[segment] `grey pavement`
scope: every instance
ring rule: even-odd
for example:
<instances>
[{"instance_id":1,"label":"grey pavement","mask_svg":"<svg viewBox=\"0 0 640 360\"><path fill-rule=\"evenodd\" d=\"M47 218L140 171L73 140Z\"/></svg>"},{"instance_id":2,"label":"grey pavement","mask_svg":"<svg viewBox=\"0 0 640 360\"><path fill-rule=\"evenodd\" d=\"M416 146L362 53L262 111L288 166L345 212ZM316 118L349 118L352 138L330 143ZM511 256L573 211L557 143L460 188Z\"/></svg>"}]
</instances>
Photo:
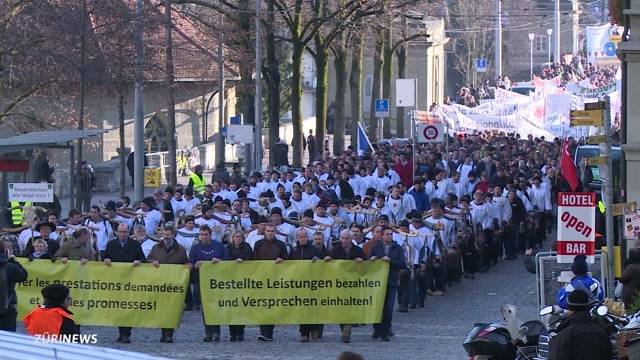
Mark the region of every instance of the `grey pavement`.
<instances>
[{"instance_id":1,"label":"grey pavement","mask_svg":"<svg viewBox=\"0 0 640 360\"><path fill-rule=\"evenodd\" d=\"M82 327L82 333L98 333L98 345L178 359L335 359L340 352L348 350L362 353L367 360L410 359L458 360L467 358L461 345L474 322L494 322L499 320L500 305L513 304L518 306L518 317L524 321L533 319L537 312L536 305L535 276L526 272L522 263L522 257L517 260L502 262L483 274L477 274L475 280L466 280L449 289L444 297L428 297L425 309L410 309L409 313L394 312L393 328L395 335L389 343L371 339L372 330L370 325L354 328L351 344L339 343L339 329L337 325L326 325L321 341L301 344L296 326L276 326L273 343L260 343L255 340L258 333L257 326L248 326L245 335L245 341L240 343L229 343L228 329L223 326L222 341L217 343L202 343L204 333L200 311L184 312L181 325L175 334L175 344L159 343L160 329L133 329L132 344L122 344L114 342L118 332L116 328L89 326Z\"/></svg>"}]
</instances>

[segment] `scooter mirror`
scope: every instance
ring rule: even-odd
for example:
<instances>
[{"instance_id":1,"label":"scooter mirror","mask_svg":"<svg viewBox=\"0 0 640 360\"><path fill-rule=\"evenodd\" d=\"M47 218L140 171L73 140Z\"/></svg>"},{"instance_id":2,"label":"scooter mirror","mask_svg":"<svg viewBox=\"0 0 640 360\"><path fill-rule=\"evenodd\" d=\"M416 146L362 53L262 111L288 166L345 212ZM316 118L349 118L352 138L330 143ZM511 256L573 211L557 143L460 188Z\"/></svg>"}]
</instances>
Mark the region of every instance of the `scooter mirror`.
<instances>
[{"instance_id":1,"label":"scooter mirror","mask_svg":"<svg viewBox=\"0 0 640 360\"><path fill-rule=\"evenodd\" d=\"M540 316L543 316L551 314L553 311L553 306L546 306L542 308L539 313Z\"/></svg>"},{"instance_id":2,"label":"scooter mirror","mask_svg":"<svg viewBox=\"0 0 640 360\"><path fill-rule=\"evenodd\" d=\"M596 311L598 315L603 316L607 314L608 313L608 309L607 306L601 305L603 306L599 306Z\"/></svg>"}]
</instances>

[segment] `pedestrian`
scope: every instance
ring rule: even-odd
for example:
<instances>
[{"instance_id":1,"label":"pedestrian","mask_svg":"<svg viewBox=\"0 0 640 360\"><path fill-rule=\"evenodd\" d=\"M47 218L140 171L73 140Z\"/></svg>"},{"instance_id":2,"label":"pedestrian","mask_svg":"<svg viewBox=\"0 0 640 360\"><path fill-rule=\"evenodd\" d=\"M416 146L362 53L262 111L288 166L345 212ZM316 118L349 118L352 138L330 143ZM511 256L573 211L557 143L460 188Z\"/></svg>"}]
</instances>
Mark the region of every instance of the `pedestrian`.
<instances>
[{"instance_id":1,"label":"pedestrian","mask_svg":"<svg viewBox=\"0 0 640 360\"><path fill-rule=\"evenodd\" d=\"M317 154L316 151L316 142L315 138L313 134L313 130L311 129L310 128L309 133L309 134L306 140L308 149L309 159L309 164L313 163L316 159Z\"/></svg>"},{"instance_id":2,"label":"pedestrian","mask_svg":"<svg viewBox=\"0 0 640 360\"><path fill-rule=\"evenodd\" d=\"M73 236L65 241L62 246L53 256L54 259L60 259L63 264L67 263L68 260L79 260L83 266L87 261L93 261L96 259L94 250L91 244L91 235L89 229L82 227L73 233Z\"/></svg>"},{"instance_id":3,"label":"pedestrian","mask_svg":"<svg viewBox=\"0 0 640 360\"><path fill-rule=\"evenodd\" d=\"M233 233L231 237L232 241L227 244L227 249L228 259L237 263L240 263L246 260L251 260L252 256L252 248L245 240L244 232L240 230ZM236 342L244 341L244 325L229 325L230 339L231 342Z\"/></svg>"},{"instance_id":4,"label":"pedestrian","mask_svg":"<svg viewBox=\"0 0 640 360\"><path fill-rule=\"evenodd\" d=\"M71 304L70 288L62 284L56 283L42 288L41 293L43 297L43 304L37 307L24 317L25 328L28 334L32 336L44 336L46 337L64 335L79 334L79 329L72 317L73 313L67 309Z\"/></svg>"},{"instance_id":5,"label":"pedestrian","mask_svg":"<svg viewBox=\"0 0 640 360\"><path fill-rule=\"evenodd\" d=\"M195 196L202 196L204 193L206 183L202 173L203 169L201 165L196 165L191 173L189 178L189 182L186 189L192 189Z\"/></svg>"},{"instance_id":6,"label":"pedestrian","mask_svg":"<svg viewBox=\"0 0 640 360\"><path fill-rule=\"evenodd\" d=\"M396 296L397 289L399 285L398 280L400 270L405 269L406 266L403 249L393 240L393 230L388 227L384 227L382 241L375 246L372 252L371 260L380 259L389 263L389 269L387 285L381 323L374 324L374 332L372 336L373 339L379 339L383 341L389 341L392 323L393 310Z\"/></svg>"},{"instance_id":7,"label":"pedestrian","mask_svg":"<svg viewBox=\"0 0 640 360\"><path fill-rule=\"evenodd\" d=\"M256 242L254 246L253 257L254 260L275 260L275 264L278 264L287 258L287 251L285 243L276 239L276 230L274 224L266 224L264 232L264 238ZM260 333L257 338L258 341L267 342L273 341L273 335L274 325L260 324Z\"/></svg>"},{"instance_id":8,"label":"pedestrian","mask_svg":"<svg viewBox=\"0 0 640 360\"><path fill-rule=\"evenodd\" d=\"M164 224L163 236L163 240L154 245L147 257L147 262L151 263L154 267L158 267L162 264L188 264L189 269L191 269L191 264L189 264L186 251L175 239L176 233L176 227L174 222L168 222ZM160 342L173 343L173 339L174 329L168 328L163 328L161 331L161 337Z\"/></svg>"},{"instance_id":9,"label":"pedestrian","mask_svg":"<svg viewBox=\"0 0 640 360\"><path fill-rule=\"evenodd\" d=\"M91 205L91 199L93 194L93 190L95 186L96 180L93 172L86 161L82 161L80 165L78 173L76 177L77 205L79 209L83 212L89 212Z\"/></svg>"},{"instance_id":10,"label":"pedestrian","mask_svg":"<svg viewBox=\"0 0 640 360\"><path fill-rule=\"evenodd\" d=\"M191 248L188 258L193 267L191 272L193 275L195 285L195 290L197 301L202 304L201 294L199 288L199 270L203 263L208 262L215 264L228 259L227 249L220 242L212 240L211 234L211 230L207 225L203 225L199 230L199 240ZM207 325L204 316L204 307L203 305L202 317L205 324L205 336L202 340L205 342L220 341L220 325Z\"/></svg>"},{"instance_id":11,"label":"pedestrian","mask_svg":"<svg viewBox=\"0 0 640 360\"><path fill-rule=\"evenodd\" d=\"M141 247L140 243L129 238L129 228L127 224L123 223L118 225L117 232L117 238L108 242L104 254L103 262L108 266L111 266L112 262L123 262L132 263L133 267L135 267L146 261L144 254ZM131 334L131 327L119 327L119 335L116 341L127 344L131 342L130 338Z\"/></svg>"},{"instance_id":12,"label":"pedestrian","mask_svg":"<svg viewBox=\"0 0 640 360\"><path fill-rule=\"evenodd\" d=\"M10 248L5 248L5 243L0 241L0 330L14 332L16 331L17 303L17 297L15 289L16 284L27 280L28 274L21 264L15 261L15 256L13 252Z\"/></svg>"},{"instance_id":13,"label":"pedestrian","mask_svg":"<svg viewBox=\"0 0 640 360\"><path fill-rule=\"evenodd\" d=\"M328 261L333 259L344 260L352 260L358 263L362 263L365 258L365 254L361 247L354 245L353 240L353 236L350 230L345 229L340 232L340 244L333 247L331 250L330 256L324 258ZM348 344L351 340L351 330L353 326L352 324L340 324L341 330L341 341Z\"/></svg>"},{"instance_id":14,"label":"pedestrian","mask_svg":"<svg viewBox=\"0 0 640 360\"><path fill-rule=\"evenodd\" d=\"M607 360L612 359L612 348L611 341L608 334L603 327L594 321L589 312L592 305L591 296L588 291L580 289L576 289L569 293L567 299L567 315L565 320L558 326L556 331L557 335L552 338L549 345L549 360Z\"/></svg>"},{"instance_id":15,"label":"pedestrian","mask_svg":"<svg viewBox=\"0 0 640 360\"><path fill-rule=\"evenodd\" d=\"M585 255L576 255L572 264L571 269L574 275L569 284L566 286L558 290L556 299L559 306L564 309L568 309L568 297L573 290L577 289L581 289L589 293L593 300L602 301L604 300L604 290L599 281L588 274L588 266ZM591 289L593 285L596 289Z\"/></svg>"},{"instance_id":16,"label":"pedestrian","mask_svg":"<svg viewBox=\"0 0 640 360\"><path fill-rule=\"evenodd\" d=\"M323 249L318 248L309 242L308 233L303 229L301 228L296 231L296 246L293 250L289 258L291 260L310 260L314 262L321 258L324 258L322 253ZM299 326L300 338L300 342L309 342L310 339L315 341L320 338L320 324L302 324ZM320 233L316 233L318 234L323 235Z\"/></svg>"}]
</instances>

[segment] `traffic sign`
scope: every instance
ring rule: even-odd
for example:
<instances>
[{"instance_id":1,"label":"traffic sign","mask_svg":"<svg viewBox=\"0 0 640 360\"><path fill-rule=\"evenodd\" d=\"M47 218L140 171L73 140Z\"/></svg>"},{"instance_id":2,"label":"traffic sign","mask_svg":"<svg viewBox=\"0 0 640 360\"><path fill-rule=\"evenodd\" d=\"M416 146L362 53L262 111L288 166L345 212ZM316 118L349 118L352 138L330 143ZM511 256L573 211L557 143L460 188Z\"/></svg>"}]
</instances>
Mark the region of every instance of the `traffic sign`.
<instances>
[{"instance_id":1,"label":"traffic sign","mask_svg":"<svg viewBox=\"0 0 640 360\"><path fill-rule=\"evenodd\" d=\"M603 124L604 114L603 110L570 110L570 126L602 126Z\"/></svg>"},{"instance_id":2,"label":"traffic sign","mask_svg":"<svg viewBox=\"0 0 640 360\"><path fill-rule=\"evenodd\" d=\"M482 58L478 58L476 59L475 60L475 64L476 72L486 72L488 67L488 63L487 59Z\"/></svg>"},{"instance_id":3,"label":"traffic sign","mask_svg":"<svg viewBox=\"0 0 640 360\"><path fill-rule=\"evenodd\" d=\"M601 165L605 165L607 162L607 158L602 156L598 157L596 157L588 158L587 163L588 161L588 165L592 166Z\"/></svg>"},{"instance_id":4,"label":"traffic sign","mask_svg":"<svg viewBox=\"0 0 640 360\"><path fill-rule=\"evenodd\" d=\"M431 143L444 142L444 126L441 122L440 124L417 124L416 129L417 143Z\"/></svg>"},{"instance_id":5,"label":"traffic sign","mask_svg":"<svg viewBox=\"0 0 640 360\"><path fill-rule=\"evenodd\" d=\"M375 104L375 116L380 118L381 117L389 117L389 99L376 99Z\"/></svg>"},{"instance_id":6,"label":"traffic sign","mask_svg":"<svg viewBox=\"0 0 640 360\"><path fill-rule=\"evenodd\" d=\"M242 114L238 114L238 115L230 117L230 124L233 125L241 125L242 123L243 116Z\"/></svg>"},{"instance_id":7,"label":"traffic sign","mask_svg":"<svg viewBox=\"0 0 640 360\"><path fill-rule=\"evenodd\" d=\"M621 203L613 204L613 212L612 210L613 216L621 216L625 214L626 213L630 213L628 214L635 213L637 210L637 203L635 202L629 202L625 203Z\"/></svg>"},{"instance_id":8,"label":"traffic sign","mask_svg":"<svg viewBox=\"0 0 640 360\"><path fill-rule=\"evenodd\" d=\"M587 263L593 263L595 254L595 214L596 198L595 193L591 192L558 192L557 243L557 261L560 263L571 263L576 255L587 255Z\"/></svg>"},{"instance_id":9,"label":"traffic sign","mask_svg":"<svg viewBox=\"0 0 640 360\"><path fill-rule=\"evenodd\" d=\"M587 110L604 110L606 107L606 102L604 101L597 101L599 102L585 103L584 105L584 109Z\"/></svg>"},{"instance_id":10,"label":"traffic sign","mask_svg":"<svg viewBox=\"0 0 640 360\"><path fill-rule=\"evenodd\" d=\"M594 135L596 136L591 136L586 139L587 144L596 145L601 144L606 142L606 136L604 135Z\"/></svg>"}]
</instances>

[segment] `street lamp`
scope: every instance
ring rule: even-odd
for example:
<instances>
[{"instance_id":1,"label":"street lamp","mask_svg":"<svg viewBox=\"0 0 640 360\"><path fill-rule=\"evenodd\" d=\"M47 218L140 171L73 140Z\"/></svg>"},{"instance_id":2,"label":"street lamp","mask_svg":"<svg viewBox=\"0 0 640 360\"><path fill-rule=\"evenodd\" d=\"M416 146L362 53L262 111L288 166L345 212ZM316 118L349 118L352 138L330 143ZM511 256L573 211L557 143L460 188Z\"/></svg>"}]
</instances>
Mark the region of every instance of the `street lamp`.
<instances>
[{"instance_id":1,"label":"street lamp","mask_svg":"<svg viewBox=\"0 0 640 360\"><path fill-rule=\"evenodd\" d=\"M553 32L553 29L549 28L546 30L548 37L548 63L551 63L551 36Z\"/></svg>"},{"instance_id":2,"label":"street lamp","mask_svg":"<svg viewBox=\"0 0 640 360\"><path fill-rule=\"evenodd\" d=\"M530 78L533 79L533 41L535 37L535 34L533 33L529 33L528 35L530 42Z\"/></svg>"}]
</instances>

